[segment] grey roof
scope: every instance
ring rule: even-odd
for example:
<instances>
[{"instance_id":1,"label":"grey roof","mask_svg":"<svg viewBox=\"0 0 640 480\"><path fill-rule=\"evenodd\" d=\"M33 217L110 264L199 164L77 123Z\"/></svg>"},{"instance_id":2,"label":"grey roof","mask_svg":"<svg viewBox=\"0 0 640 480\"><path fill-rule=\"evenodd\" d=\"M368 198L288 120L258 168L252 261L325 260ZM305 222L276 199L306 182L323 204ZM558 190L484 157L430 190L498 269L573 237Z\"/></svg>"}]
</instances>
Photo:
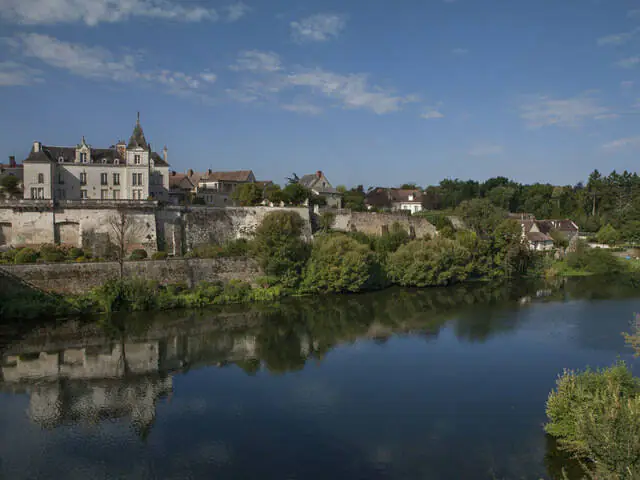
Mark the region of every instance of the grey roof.
<instances>
[{"instance_id":1,"label":"grey roof","mask_svg":"<svg viewBox=\"0 0 640 480\"><path fill-rule=\"evenodd\" d=\"M144 135L143 129L140 124L139 115L138 113L138 118L135 126L131 136L128 143L128 148L133 148L140 147L144 149L148 149L148 144Z\"/></svg>"},{"instance_id":2,"label":"grey roof","mask_svg":"<svg viewBox=\"0 0 640 480\"><path fill-rule=\"evenodd\" d=\"M299 183L304 186L310 189L313 185L318 179L317 175L315 174L306 174L308 175L304 175L299 179Z\"/></svg>"},{"instance_id":3,"label":"grey roof","mask_svg":"<svg viewBox=\"0 0 640 480\"><path fill-rule=\"evenodd\" d=\"M152 152L151 154L151 158L154 162L154 166L169 166L169 165L164 159L164 158L157 153L156 152Z\"/></svg>"},{"instance_id":4,"label":"grey roof","mask_svg":"<svg viewBox=\"0 0 640 480\"><path fill-rule=\"evenodd\" d=\"M319 182L322 177L319 177L317 172L316 174L310 174L304 175L300 178L298 182L305 187L317 191L318 193L335 194L339 193L336 189L330 186L322 186Z\"/></svg>"},{"instance_id":5,"label":"grey roof","mask_svg":"<svg viewBox=\"0 0 640 480\"><path fill-rule=\"evenodd\" d=\"M74 163L76 156L76 147L68 147L50 146L42 145L40 151L36 153L31 151L28 157L24 162L27 163L47 163L52 162L59 163L62 157L62 163ZM91 164L113 164L116 159L121 162L124 162L124 158L120 154L115 146L104 149L91 149ZM152 152L151 157L154 162L154 165L160 167L169 165L157 152Z\"/></svg>"}]
</instances>

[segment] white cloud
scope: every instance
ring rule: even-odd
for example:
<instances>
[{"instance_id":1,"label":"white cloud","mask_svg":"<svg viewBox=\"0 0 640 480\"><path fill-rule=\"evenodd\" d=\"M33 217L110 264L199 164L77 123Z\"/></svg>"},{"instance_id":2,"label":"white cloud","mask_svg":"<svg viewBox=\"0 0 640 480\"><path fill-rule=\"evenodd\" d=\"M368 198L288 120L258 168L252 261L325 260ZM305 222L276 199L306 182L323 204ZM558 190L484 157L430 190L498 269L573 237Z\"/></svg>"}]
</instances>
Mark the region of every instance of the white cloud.
<instances>
[{"instance_id":1,"label":"white cloud","mask_svg":"<svg viewBox=\"0 0 640 480\"><path fill-rule=\"evenodd\" d=\"M317 14L298 21L294 21L290 23L292 37L295 41L300 43L307 42L323 42L337 37L346 26L347 18L345 15L331 14Z\"/></svg>"},{"instance_id":2,"label":"white cloud","mask_svg":"<svg viewBox=\"0 0 640 480\"><path fill-rule=\"evenodd\" d=\"M354 74L344 75L317 69L288 75L288 82L295 87L308 87L314 92L339 101L343 107L351 109L367 109L379 114L385 114L399 110L403 104L414 101L414 97L399 96L388 90L368 84L367 74Z\"/></svg>"},{"instance_id":3,"label":"white cloud","mask_svg":"<svg viewBox=\"0 0 640 480\"><path fill-rule=\"evenodd\" d=\"M603 37L598 38L597 44L601 46L612 45L621 45L626 43L630 41L636 34L640 33L640 28L636 28L628 32L625 32L617 34L608 35Z\"/></svg>"},{"instance_id":4,"label":"white cloud","mask_svg":"<svg viewBox=\"0 0 640 480\"><path fill-rule=\"evenodd\" d=\"M216 76L208 71L192 75L182 72L165 69L148 71L139 69L135 59L132 55L117 56L103 48L70 43L61 41L51 36L31 33L21 35L10 40L9 44L23 55L29 57L34 58L48 65L85 78L123 83L134 82L147 82L164 86L169 93L182 95L186 92L198 90L201 85L201 79L210 84L215 81Z\"/></svg>"},{"instance_id":5,"label":"white cloud","mask_svg":"<svg viewBox=\"0 0 640 480\"><path fill-rule=\"evenodd\" d=\"M570 98L562 99L555 99L545 96L533 97L519 107L521 111L520 116L530 128L537 128L547 126L573 127L581 125L587 120L602 119L609 115L612 115L608 108L600 105L596 99L583 93L582 95Z\"/></svg>"},{"instance_id":6,"label":"white cloud","mask_svg":"<svg viewBox=\"0 0 640 480\"><path fill-rule=\"evenodd\" d=\"M477 145L471 148L468 152L469 155L474 156L493 156L502 154L504 151L504 147L501 145L493 145L484 144L480 145Z\"/></svg>"},{"instance_id":7,"label":"white cloud","mask_svg":"<svg viewBox=\"0 0 640 480\"><path fill-rule=\"evenodd\" d=\"M617 65L624 68L631 68L636 67L639 63L640 65L640 56L636 55L619 60L616 64Z\"/></svg>"},{"instance_id":8,"label":"white cloud","mask_svg":"<svg viewBox=\"0 0 640 480\"><path fill-rule=\"evenodd\" d=\"M237 21L251 11L251 7L250 7L245 4L241 2L237 2L237 3L230 5L226 7L227 15L227 21L232 22Z\"/></svg>"},{"instance_id":9,"label":"white cloud","mask_svg":"<svg viewBox=\"0 0 640 480\"><path fill-rule=\"evenodd\" d=\"M83 22L89 26L93 26L103 22L110 23L124 21L134 17L145 17L190 22L208 21L217 21L219 16L216 10L194 4L188 5L176 0L172 1L168 0L0 0L0 16L6 20L22 24L47 24ZM238 10L236 6L230 13L237 15Z\"/></svg>"},{"instance_id":10,"label":"white cloud","mask_svg":"<svg viewBox=\"0 0 640 480\"><path fill-rule=\"evenodd\" d=\"M631 136L633 137L620 138L607 143L603 145L603 149L616 150L631 147L640 147L640 136Z\"/></svg>"},{"instance_id":11,"label":"white cloud","mask_svg":"<svg viewBox=\"0 0 640 480\"><path fill-rule=\"evenodd\" d=\"M429 108L419 116L424 119L438 119L443 118L446 116L445 115L435 108Z\"/></svg>"},{"instance_id":12,"label":"white cloud","mask_svg":"<svg viewBox=\"0 0 640 480\"><path fill-rule=\"evenodd\" d=\"M455 55L465 55L469 53L469 50L465 48L456 48L452 50L452 53Z\"/></svg>"},{"instance_id":13,"label":"white cloud","mask_svg":"<svg viewBox=\"0 0 640 480\"><path fill-rule=\"evenodd\" d=\"M209 83L215 83L217 79L217 75L213 74L214 73L204 72L206 73L202 73L199 75L202 80Z\"/></svg>"},{"instance_id":14,"label":"white cloud","mask_svg":"<svg viewBox=\"0 0 640 480\"><path fill-rule=\"evenodd\" d=\"M25 65L10 61L0 62L0 87L7 86L23 86L32 84L42 82L41 73L40 71L29 67Z\"/></svg>"},{"instance_id":15,"label":"white cloud","mask_svg":"<svg viewBox=\"0 0 640 480\"><path fill-rule=\"evenodd\" d=\"M276 72L281 70L281 61L279 56L273 52L266 52L255 50L245 51L240 53L235 63L229 67L231 70L240 71L267 72Z\"/></svg>"},{"instance_id":16,"label":"white cloud","mask_svg":"<svg viewBox=\"0 0 640 480\"><path fill-rule=\"evenodd\" d=\"M312 104L306 103L291 103L289 104L284 104L281 108L288 111L305 114L314 115L318 115L324 110L320 107Z\"/></svg>"}]
</instances>

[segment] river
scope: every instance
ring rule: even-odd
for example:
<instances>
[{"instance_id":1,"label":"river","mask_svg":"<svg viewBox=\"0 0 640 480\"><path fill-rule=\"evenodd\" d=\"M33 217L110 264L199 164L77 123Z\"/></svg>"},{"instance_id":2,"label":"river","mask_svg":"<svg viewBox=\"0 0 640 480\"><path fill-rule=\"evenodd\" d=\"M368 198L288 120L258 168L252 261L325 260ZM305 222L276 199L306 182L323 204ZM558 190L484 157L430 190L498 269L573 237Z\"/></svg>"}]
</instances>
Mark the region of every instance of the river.
<instances>
[{"instance_id":1,"label":"river","mask_svg":"<svg viewBox=\"0 0 640 480\"><path fill-rule=\"evenodd\" d=\"M0 327L0 478L15 479L59 478L80 479L127 478L206 479L560 479L563 466L573 479L575 466L561 455L543 431L545 401L562 369L607 366L620 359L635 365L633 353L621 337L640 310L640 289L628 283L587 278L549 287L523 285L496 288L485 285L415 291L396 289L361 295L292 299L277 305L226 308L217 310L132 314L93 319L14 325Z\"/></svg>"}]
</instances>

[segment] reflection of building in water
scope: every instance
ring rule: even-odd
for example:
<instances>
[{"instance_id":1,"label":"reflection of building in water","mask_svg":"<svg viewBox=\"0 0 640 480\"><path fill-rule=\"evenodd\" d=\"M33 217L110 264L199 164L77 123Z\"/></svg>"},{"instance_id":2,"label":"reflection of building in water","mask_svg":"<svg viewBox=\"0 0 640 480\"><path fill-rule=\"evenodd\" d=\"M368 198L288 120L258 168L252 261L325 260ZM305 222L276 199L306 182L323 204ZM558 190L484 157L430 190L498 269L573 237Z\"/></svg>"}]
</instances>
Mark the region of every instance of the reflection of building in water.
<instances>
[{"instance_id":1,"label":"reflection of building in water","mask_svg":"<svg viewBox=\"0 0 640 480\"><path fill-rule=\"evenodd\" d=\"M134 377L126 380L76 381L61 381L31 385L27 390L30 395L28 414L32 421L49 428L64 424L70 424L82 422L95 423L105 419L129 417L135 429L140 433L148 431L155 419L157 399L172 392L172 377Z\"/></svg>"},{"instance_id":2,"label":"reflection of building in water","mask_svg":"<svg viewBox=\"0 0 640 480\"><path fill-rule=\"evenodd\" d=\"M251 335L240 336L213 334L182 335L164 339L135 342L112 343L103 338L85 339L85 346L79 347L68 342L58 350L55 345L48 345L48 352L37 352L33 348L14 346L0 361L0 386L10 391L30 394L28 414L32 421L46 427L83 422L95 423L108 418L130 418L134 428L142 434L147 432L155 419L157 399L172 392L172 372L194 367L257 358L257 339Z\"/></svg>"}]
</instances>

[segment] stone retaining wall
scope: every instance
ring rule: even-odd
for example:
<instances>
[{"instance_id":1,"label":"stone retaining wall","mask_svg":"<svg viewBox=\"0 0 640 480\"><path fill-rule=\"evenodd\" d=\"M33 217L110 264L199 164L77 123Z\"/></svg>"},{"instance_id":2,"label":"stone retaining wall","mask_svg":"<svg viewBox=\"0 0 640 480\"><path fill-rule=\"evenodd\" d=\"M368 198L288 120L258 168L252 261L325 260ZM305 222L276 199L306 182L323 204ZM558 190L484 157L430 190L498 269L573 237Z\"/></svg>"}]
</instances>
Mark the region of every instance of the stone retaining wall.
<instances>
[{"instance_id":1,"label":"stone retaining wall","mask_svg":"<svg viewBox=\"0 0 640 480\"><path fill-rule=\"evenodd\" d=\"M177 259L125 262L125 277L137 277L157 281L162 284L184 283L191 287L202 281L207 282L237 280L251 282L261 275L259 267L253 260L241 258L220 258L218 259ZM0 265L0 274L4 271L10 275L43 290L58 293L81 293L101 285L110 278L118 278L120 265L116 262L98 262L96 263L70 263L11 265Z\"/></svg>"}]
</instances>

